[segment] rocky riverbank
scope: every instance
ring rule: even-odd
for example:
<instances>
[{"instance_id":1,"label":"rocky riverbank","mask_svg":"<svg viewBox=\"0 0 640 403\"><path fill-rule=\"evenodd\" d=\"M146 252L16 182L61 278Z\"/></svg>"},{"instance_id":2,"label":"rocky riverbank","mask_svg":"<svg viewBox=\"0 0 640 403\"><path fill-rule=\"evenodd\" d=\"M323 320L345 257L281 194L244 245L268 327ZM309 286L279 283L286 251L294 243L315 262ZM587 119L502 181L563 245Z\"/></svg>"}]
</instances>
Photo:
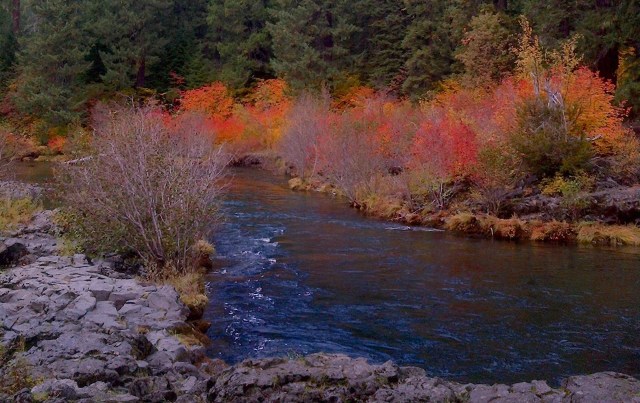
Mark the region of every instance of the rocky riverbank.
<instances>
[{"instance_id":1,"label":"rocky riverbank","mask_svg":"<svg viewBox=\"0 0 640 403\"><path fill-rule=\"evenodd\" d=\"M189 327L186 321L190 311L179 301L178 293L171 287L146 284L114 270L109 262L91 262L83 255L65 257L57 255L57 240L52 233L51 212L45 211L37 215L33 222L0 242L0 260L17 266L9 269L0 276L0 341L3 346L1 376L5 395L0 401L56 400L121 401L137 401L141 399L157 401L174 400L180 396L204 398L210 384L204 347L187 345L181 342L181 332ZM7 392L18 393L8 397Z\"/></svg>"},{"instance_id":2,"label":"rocky riverbank","mask_svg":"<svg viewBox=\"0 0 640 403\"><path fill-rule=\"evenodd\" d=\"M101 402L171 401L188 402L212 401L217 402L243 401L292 402L320 401L461 402L517 401L538 402L640 402L640 381L622 374L605 373L567 378L559 388L552 388L543 381L505 385L485 385L463 384L428 377L424 370L411 367L400 367L390 362L379 365L341 355L316 354L305 357L248 360L233 366L206 358L204 347L190 344L183 334L189 313L172 287L149 284L117 271L109 261L91 261L81 254L70 257L59 256L55 227L51 224L52 211L37 213L32 222L0 240L0 259L8 266L0 277L0 402L64 401Z\"/></svg>"}]
</instances>

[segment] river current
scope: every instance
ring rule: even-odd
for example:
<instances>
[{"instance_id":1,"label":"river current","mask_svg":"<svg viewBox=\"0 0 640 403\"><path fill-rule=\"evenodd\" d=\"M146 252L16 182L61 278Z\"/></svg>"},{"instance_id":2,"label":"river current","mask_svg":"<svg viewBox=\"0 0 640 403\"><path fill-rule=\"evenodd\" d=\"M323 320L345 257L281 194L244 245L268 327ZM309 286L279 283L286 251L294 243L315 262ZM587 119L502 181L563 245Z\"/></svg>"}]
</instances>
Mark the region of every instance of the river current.
<instances>
[{"instance_id":1,"label":"river current","mask_svg":"<svg viewBox=\"0 0 640 403\"><path fill-rule=\"evenodd\" d=\"M223 208L224 222L216 232L217 268L209 276L208 291L212 300L204 318L213 323L208 333L213 342L208 354L233 363L248 358L302 355L317 352L341 353L365 357L374 362L394 361L402 365L413 365L425 368L430 375L465 382L514 382L544 378L554 382L569 375L612 370L640 376L640 249L613 249L468 239L422 228L411 228L366 218L340 201L325 195L290 192L284 179L258 170L234 169Z\"/></svg>"}]
</instances>

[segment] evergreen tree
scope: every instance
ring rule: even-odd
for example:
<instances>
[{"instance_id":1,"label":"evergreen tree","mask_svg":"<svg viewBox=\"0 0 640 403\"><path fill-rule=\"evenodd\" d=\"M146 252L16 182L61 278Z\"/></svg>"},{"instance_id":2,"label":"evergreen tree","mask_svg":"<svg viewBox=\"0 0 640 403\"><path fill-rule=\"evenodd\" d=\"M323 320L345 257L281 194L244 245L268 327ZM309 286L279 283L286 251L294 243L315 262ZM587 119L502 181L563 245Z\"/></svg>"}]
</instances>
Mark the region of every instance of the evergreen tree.
<instances>
[{"instance_id":1,"label":"evergreen tree","mask_svg":"<svg viewBox=\"0 0 640 403\"><path fill-rule=\"evenodd\" d=\"M279 0L274 14L275 22L267 25L272 36L274 57L271 65L278 76L285 79L294 89L311 88L318 89L324 85L334 88L341 80L345 80L353 68L353 57L348 49L350 41L357 28L348 22L346 8L350 5L342 1L320 0Z\"/></svg>"},{"instance_id":2,"label":"evergreen tree","mask_svg":"<svg viewBox=\"0 0 640 403\"><path fill-rule=\"evenodd\" d=\"M210 30L210 38L219 66L218 78L236 88L248 87L256 79L273 78L273 73L270 64L272 55L271 44L271 38L266 28L269 17L271 3L267 0L214 0L210 2L208 19Z\"/></svg>"},{"instance_id":3,"label":"evergreen tree","mask_svg":"<svg viewBox=\"0 0 640 403\"><path fill-rule=\"evenodd\" d=\"M457 0L405 0L405 4L411 20L403 45L410 56L406 62L407 76L404 86L405 92L415 97L423 96L430 90L434 89L438 82L461 70L461 66L454 57L454 52L463 37L464 30L478 5L475 1Z\"/></svg>"},{"instance_id":4,"label":"evergreen tree","mask_svg":"<svg viewBox=\"0 0 640 403\"><path fill-rule=\"evenodd\" d=\"M147 86L160 91L167 91L171 85L171 74L174 73L184 77L188 72L188 66L195 57L199 57L201 53L201 45L207 33L207 0L174 0L171 11L171 17L165 24L164 31L169 33L166 44L157 57L160 62L154 64L150 67Z\"/></svg>"},{"instance_id":5,"label":"evergreen tree","mask_svg":"<svg viewBox=\"0 0 640 403\"><path fill-rule=\"evenodd\" d=\"M628 105L632 107L633 117L640 117L640 1L630 1L624 1L617 11L616 20L619 21L618 32L620 47L620 61L618 87L618 99L622 101L626 101Z\"/></svg>"},{"instance_id":6,"label":"evergreen tree","mask_svg":"<svg viewBox=\"0 0 640 403\"><path fill-rule=\"evenodd\" d=\"M584 57L584 61L600 71L602 76L615 82L617 78L617 74L619 54L619 39L616 28L615 13L621 2L617 0L553 0L543 2L528 0L523 3L523 12L532 23L544 46L551 48L557 47L559 43L575 35L580 35L579 51Z\"/></svg>"},{"instance_id":7,"label":"evergreen tree","mask_svg":"<svg viewBox=\"0 0 640 403\"><path fill-rule=\"evenodd\" d=\"M89 37L84 29L85 25L82 14L84 2L77 0L31 0L29 12L31 20L29 32L20 37L19 43L21 48L18 57L19 75L16 81L17 85L16 104L21 112L28 115L40 117L51 125L63 125L78 119L82 112L86 94L82 89L82 76L90 64L85 60L90 44Z\"/></svg>"},{"instance_id":8,"label":"evergreen tree","mask_svg":"<svg viewBox=\"0 0 640 403\"><path fill-rule=\"evenodd\" d=\"M365 82L376 88L385 89L400 75L407 58L407 52L402 46L402 42L406 34L408 18L402 2L395 0L359 0L354 2L352 8L353 24L360 28L354 37L351 54L357 56L356 68L359 75Z\"/></svg>"},{"instance_id":9,"label":"evergreen tree","mask_svg":"<svg viewBox=\"0 0 640 403\"><path fill-rule=\"evenodd\" d=\"M472 18L460 44L455 52L456 59L463 64L464 68L462 79L463 83L472 86L484 86L492 84L511 72L515 62L515 56L512 50L514 46L513 24L507 16L490 8L485 8L481 13Z\"/></svg>"},{"instance_id":10,"label":"evergreen tree","mask_svg":"<svg viewBox=\"0 0 640 403\"><path fill-rule=\"evenodd\" d=\"M202 51L199 51L192 54L183 69L183 75L185 79L185 83L187 88L191 89L200 87L212 82L216 79L214 66L211 61L204 56Z\"/></svg>"},{"instance_id":11,"label":"evergreen tree","mask_svg":"<svg viewBox=\"0 0 640 403\"><path fill-rule=\"evenodd\" d=\"M133 87L145 87L149 67L160 61L159 56L167 43L171 33L165 29L166 21L170 20L172 0L124 0L117 2L94 0L92 16L95 16L92 25L99 44L104 45L105 50L100 52L100 57L106 68L106 73L103 77L103 81L109 89L116 90Z\"/></svg>"},{"instance_id":12,"label":"evergreen tree","mask_svg":"<svg viewBox=\"0 0 640 403\"><path fill-rule=\"evenodd\" d=\"M0 90L5 87L10 76L15 60L15 54L17 46L16 39L12 27L13 24L11 15L11 11L8 6L8 2L0 6Z\"/></svg>"}]
</instances>

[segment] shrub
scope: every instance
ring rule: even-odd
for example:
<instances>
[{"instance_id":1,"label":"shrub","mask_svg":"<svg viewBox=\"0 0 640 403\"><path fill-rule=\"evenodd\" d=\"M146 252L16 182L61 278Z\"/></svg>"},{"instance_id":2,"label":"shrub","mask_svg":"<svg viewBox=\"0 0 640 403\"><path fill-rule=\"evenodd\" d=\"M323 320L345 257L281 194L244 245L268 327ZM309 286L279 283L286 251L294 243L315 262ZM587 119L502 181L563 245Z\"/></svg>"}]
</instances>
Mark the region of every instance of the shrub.
<instances>
[{"instance_id":1,"label":"shrub","mask_svg":"<svg viewBox=\"0 0 640 403\"><path fill-rule=\"evenodd\" d=\"M518 108L518 127L511 139L512 146L517 151L529 172L542 177L551 177L559 172L569 174L584 169L592 154L591 146L584 134L575 124L577 111L566 110L561 107L552 106L540 99L525 100Z\"/></svg>"},{"instance_id":2,"label":"shrub","mask_svg":"<svg viewBox=\"0 0 640 403\"><path fill-rule=\"evenodd\" d=\"M0 199L0 232L4 232L14 230L18 225L28 223L36 212L42 209L42 207L40 203L30 198L15 199L9 198Z\"/></svg>"},{"instance_id":3,"label":"shrub","mask_svg":"<svg viewBox=\"0 0 640 403\"><path fill-rule=\"evenodd\" d=\"M412 158L408 168L416 174L413 182L410 186L413 193L428 195L433 206L437 209L443 209L447 207L453 194L453 190L450 186L456 177L466 174L470 166L476 163L477 155L477 148L475 134L468 125L442 110L434 110L432 114L426 116L417 132L411 150Z\"/></svg>"},{"instance_id":4,"label":"shrub","mask_svg":"<svg viewBox=\"0 0 640 403\"><path fill-rule=\"evenodd\" d=\"M16 149L15 145L14 136L7 132L0 126L0 180L6 177L10 170L9 167L16 155Z\"/></svg>"},{"instance_id":5,"label":"shrub","mask_svg":"<svg viewBox=\"0 0 640 403\"><path fill-rule=\"evenodd\" d=\"M32 366L22 355L26 349L24 339L20 338L11 345L7 346L0 345L0 397L5 396L12 396L17 393L26 388L30 389L38 384L40 380L36 379L32 376Z\"/></svg>"},{"instance_id":6,"label":"shrub","mask_svg":"<svg viewBox=\"0 0 640 403\"><path fill-rule=\"evenodd\" d=\"M370 122L359 119L357 110L352 113L345 113L335 116L330 125L329 131L321 138L320 149L322 171L327 177L349 200L354 205L359 206L361 201L372 193L375 186L374 182L384 171L384 160L378 151L377 146L372 140L372 128Z\"/></svg>"},{"instance_id":7,"label":"shrub","mask_svg":"<svg viewBox=\"0 0 640 403\"><path fill-rule=\"evenodd\" d=\"M595 183L595 179L582 172L578 172L575 176L568 178L558 175L552 180L546 180L542 182L542 193L549 196L553 196L558 195L562 196L561 205L567 212L570 219L575 220L580 214L589 204L589 199L584 194L592 189Z\"/></svg>"},{"instance_id":8,"label":"shrub","mask_svg":"<svg viewBox=\"0 0 640 403\"><path fill-rule=\"evenodd\" d=\"M314 175L318 171L320 154L319 143L321 135L328 130L328 122L330 113L328 97L316 98L309 94L303 94L296 102L289 113L287 125L279 145L280 152L287 163L292 164L295 172L302 180Z\"/></svg>"},{"instance_id":9,"label":"shrub","mask_svg":"<svg viewBox=\"0 0 640 403\"><path fill-rule=\"evenodd\" d=\"M96 135L92 140L93 156L79 164L68 165L59 172L60 196L66 207L70 232L88 253L99 254L106 252L133 252L152 270L162 271L168 269L184 272L190 268L198 257L194 247L199 240L206 239L218 218L218 201L221 191L223 170L229 159L220 149L213 146L210 133L206 133L207 127L198 116L183 116L178 120L168 118L153 107L114 109L96 123Z\"/></svg>"},{"instance_id":10,"label":"shrub","mask_svg":"<svg viewBox=\"0 0 640 403\"><path fill-rule=\"evenodd\" d=\"M610 173L615 179L628 184L634 184L640 177L640 140L631 133L627 133L616 142L612 142L610 146L611 154L611 162Z\"/></svg>"},{"instance_id":11,"label":"shrub","mask_svg":"<svg viewBox=\"0 0 640 403\"><path fill-rule=\"evenodd\" d=\"M598 245L621 246L627 245L634 246L640 246L640 227L632 225L624 226L607 225L595 223L583 223L579 225L577 237L579 242L584 243Z\"/></svg>"},{"instance_id":12,"label":"shrub","mask_svg":"<svg viewBox=\"0 0 640 403\"><path fill-rule=\"evenodd\" d=\"M575 240L576 235L573 226L565 222L553 221L547 223L537 222L531 222L531 234L530 239L534 241L548 241L563 242Z\"/></svg>"},{"instance_id":13,"label":"shrub","mask_svg":"<svg viewBox=\"0 0 640 403\"><path fill-rule=\"evenodd\" d=\"M474 191L474 195L486 209L487 213L499 216L503 208L503 205L508 197L510 192L514 189L516 180L519 175L518 165L515 156L510 149L504 147L492 146L487 146L478 153L478 169L470 175L473 182Z\"/></svg>"}]
</instances>

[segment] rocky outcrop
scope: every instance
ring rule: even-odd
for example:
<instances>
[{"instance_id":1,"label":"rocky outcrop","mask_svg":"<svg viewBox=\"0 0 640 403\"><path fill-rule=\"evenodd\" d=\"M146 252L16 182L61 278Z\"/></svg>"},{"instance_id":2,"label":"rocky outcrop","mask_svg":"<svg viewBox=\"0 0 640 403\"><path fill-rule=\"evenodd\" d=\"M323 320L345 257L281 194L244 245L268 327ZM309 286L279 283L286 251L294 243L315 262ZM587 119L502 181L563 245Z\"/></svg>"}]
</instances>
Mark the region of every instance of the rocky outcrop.
<instances>
[{"instance_id":1,"label":"rocky outcrop","mask_svg":"<svg viewBox=\"0 0 640 403\"><path fill-rule=\"evenodd\" d=\"M602 187L602 189L593 192L580 194L576 200L576 206L571 207L563 204L562 198L558 196L554 197L537 194L532 196L514 199L509 204L511 208L503 212L507 217L514 214L524 219L540 219L546 221L553 219L560 220L572 220L576 218L583 221L595 221L610 224L640 224L640 185L627 187L615 185L610 187Z\"/></svg>"},{"instance_id":2,"label":"rocky outcrop","mask_svg":"<svg viewBox=\"0 0 640 403\"><path fill-rule=\"evenodd\" d=\"M463 384L427 377L423 369L411 367L399 367L390 362L380 365L371 365L363 359L353 359L343 355L316 354L298 359L281 359L247 360L222 372L217 378L208 395L210 401L218 402L241 401L263 402L350 401L377 402L573 402L640 402L640 381L624 375L609 372L568 378L560 388L551 388L545 381L536 381L511 385L485 385Z\"/></svg>"},{"instance_id":3,"label":"rocky outcrop","mask_svg":"<svg viewBox=\"0 0 640 403\"><path fill-rule=\"evenodd\" d=\"M30 390L20 392L19 396L0 396L0 401L27 399L37 396L49 399L100 401L158 401L175 400L178 396L205 397L209 384L209 375L194 363L204 360L204 348L200 346L189 347L180 342L180 330L190 328L185 321L189 313L173 288L143 283L113 271L107 264L100 262L93 264L83 255L64 257L55 255L56 238L49 234L51 213L44 213L13 237L0 242L7 249L20 245L22 266L8 270L0 276L0 338L6 361L0 370L0 380L11 379L9 372L20 366L37 385Z\"/></svg>"},{"instance_id":4,"label":"rocky outcrop","mask_svg":"<svg viewBox=\"0 0 640 403\"><path fill-rule=\"evenodd\" d=\"M43 195L43 188L38 186L21 182L11 181L0 181L0 198L20 199L25 198L37 199Z\"/></svg>"}]
</instances>

